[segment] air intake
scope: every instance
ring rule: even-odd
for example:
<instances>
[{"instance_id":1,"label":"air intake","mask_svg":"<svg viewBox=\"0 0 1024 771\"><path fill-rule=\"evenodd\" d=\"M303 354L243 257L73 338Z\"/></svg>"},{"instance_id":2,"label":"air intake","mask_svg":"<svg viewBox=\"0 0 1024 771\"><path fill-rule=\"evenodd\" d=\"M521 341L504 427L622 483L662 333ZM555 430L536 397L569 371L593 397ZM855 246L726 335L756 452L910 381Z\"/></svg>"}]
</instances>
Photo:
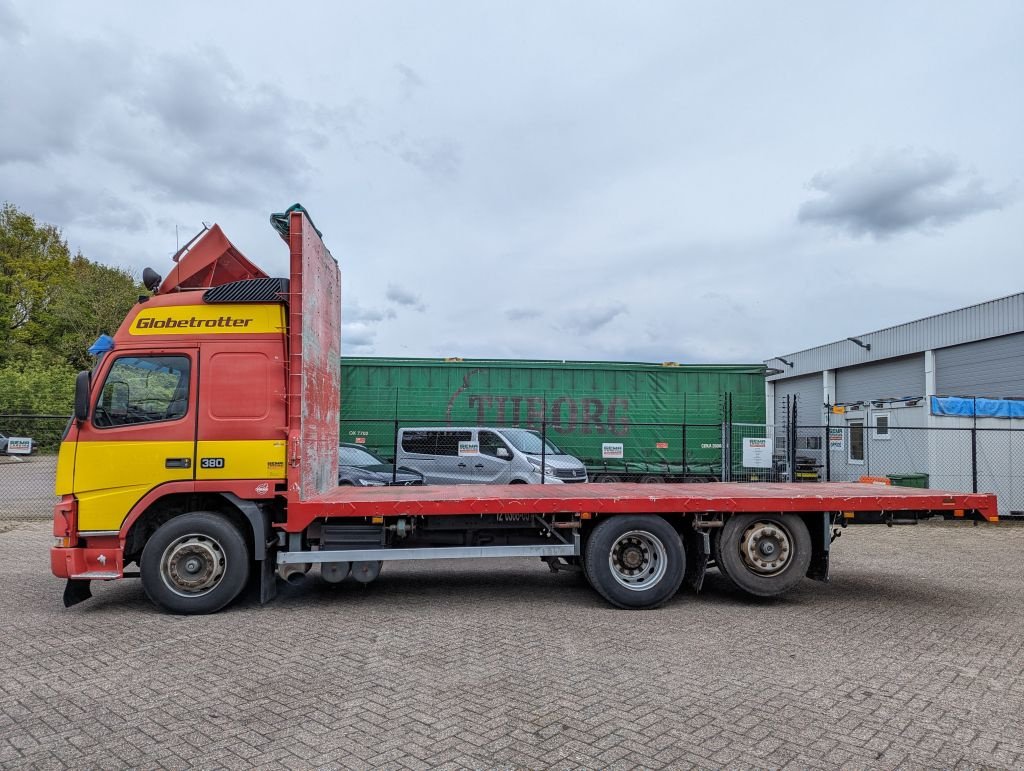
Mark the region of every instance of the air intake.
<instances>
[{"instance_id":1,"label":"air intake","mask_svg":"<svg viewBox=\"0 0 1024 771\"><path fill-rule=\"evenodd\" d=\"M258 278L254 279L236 281L208 289L203 296L203 301L210 304L229 303L249 303L288 302L289 280L285 278Z\"/></svg>"}]
</instances>

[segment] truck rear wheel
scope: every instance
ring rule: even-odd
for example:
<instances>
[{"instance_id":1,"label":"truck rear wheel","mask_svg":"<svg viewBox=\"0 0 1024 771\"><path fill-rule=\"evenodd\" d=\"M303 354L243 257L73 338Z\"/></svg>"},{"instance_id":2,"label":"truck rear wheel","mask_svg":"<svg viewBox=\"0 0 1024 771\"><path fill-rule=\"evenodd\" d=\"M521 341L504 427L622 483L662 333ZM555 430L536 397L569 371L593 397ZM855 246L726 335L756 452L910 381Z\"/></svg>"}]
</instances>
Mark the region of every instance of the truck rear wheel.
<instances>
[{"instance_id":1,"label":"truck rear wheel","mask_svg":"<svg viewBox=\"0 0 1024 771\"><path fill-rule=\"evenodd\" d=\"M143 587L149 599L162 608L177 614L204 614L218 611L237 597L248 579L251 557L244 538L237 528L223 515L212 512L193 512L170 520L158 528L146 543L142 555L140 570Z\"/></svg>"},{"instance_id":2,"label":"truck rear wheel","mask_svg":"<svg viewBox=\"0 0 1024 771\"><path fill-rule=\"evenodd\" d=\"M796 514L744 514L731 516L714 539L714 557L721 573L738 588L755 596L768 597L780 595L790 589L806 575L811 557L811 543L808 529L804 521Z\"/></svg>"},{"instance_id":3,"label":"truck rear wheel","mask_svg":"<svg viewBox=\"0 0 1024 771\"><path fill-rule=\"evenodd\" d=\"M598 593L612 604L622 608L652 608L663 604L677 592L685 573L685 552L679 535L665 520L655 516L612 516L597 526L587 539L584 555L584 567L588 581Z\"/></svg>"}]
</instances>

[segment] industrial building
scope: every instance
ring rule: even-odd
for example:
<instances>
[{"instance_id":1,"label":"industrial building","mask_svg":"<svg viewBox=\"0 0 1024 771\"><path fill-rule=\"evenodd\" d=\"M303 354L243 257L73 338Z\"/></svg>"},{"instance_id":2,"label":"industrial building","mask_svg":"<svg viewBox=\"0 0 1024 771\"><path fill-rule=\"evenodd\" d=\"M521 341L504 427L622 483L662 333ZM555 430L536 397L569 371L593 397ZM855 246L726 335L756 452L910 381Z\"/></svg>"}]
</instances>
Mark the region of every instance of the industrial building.
<instances>
[{"instance_id":1,"label":"industrial building","mask_svg":"<svg viewBox=\"0 0 1024 771\"><path fill-rule=\"evenodd\" d=\"M932 487L999 492L1002 511L1024 511L1024 292L767 359L766 400L769 424L797 423L796 451L814 460L834 480L882 474L927 474Z\"/></svg>"}]
</instances>

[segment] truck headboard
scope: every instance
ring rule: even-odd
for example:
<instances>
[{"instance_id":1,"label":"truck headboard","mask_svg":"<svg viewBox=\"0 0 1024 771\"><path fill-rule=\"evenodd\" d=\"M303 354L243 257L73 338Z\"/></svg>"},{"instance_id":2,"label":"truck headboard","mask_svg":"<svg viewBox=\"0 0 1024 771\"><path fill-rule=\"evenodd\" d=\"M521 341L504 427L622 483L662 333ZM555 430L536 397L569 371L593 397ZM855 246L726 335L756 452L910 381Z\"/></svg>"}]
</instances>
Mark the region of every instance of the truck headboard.
<instances>
[{"instance_id":1,"label":"truck headboard","mask_svg":"<svg viewBox=\"0 0 1024 771\"><path fill-rule=\"evenodd\" d=\"M287 482L289 494L305 500L337 487L339 440L341 301L339 268L310 219L297 205L287 212L290 265L288 354L289 360L288 400L289 421Z\"/></svg>"}]
</instances>

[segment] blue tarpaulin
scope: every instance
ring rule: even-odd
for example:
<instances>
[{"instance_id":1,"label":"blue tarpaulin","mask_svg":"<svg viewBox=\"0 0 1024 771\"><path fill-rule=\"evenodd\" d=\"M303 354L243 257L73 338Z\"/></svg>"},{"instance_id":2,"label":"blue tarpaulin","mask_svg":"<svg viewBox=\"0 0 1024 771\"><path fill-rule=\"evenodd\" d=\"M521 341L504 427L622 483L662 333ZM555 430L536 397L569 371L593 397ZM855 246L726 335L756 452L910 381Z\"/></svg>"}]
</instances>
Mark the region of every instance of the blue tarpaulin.
<instances>
[{"instance_id":1,"label":"blue tarpaulin","mask_svg":"<svg viewBox=\"0 0 1024 771\"><path fill-rule=\"evenodd\" d=\"M931 396L931 415L947 416L989 418L1011 418L1024 419L1024 400Z\"/></svg>"},{"instance_id":2,"label":"blue tarpaulin","mask_svg":"<svg viewBox=\"0 0 1024 771\"><path fill-rule=\"evenodd\" d=\"M100 356L105 353L114 348L114 340L109 336L105 334L101 334L99 337L88 350L89 355Z\"/></svg>"}]
</instances>

